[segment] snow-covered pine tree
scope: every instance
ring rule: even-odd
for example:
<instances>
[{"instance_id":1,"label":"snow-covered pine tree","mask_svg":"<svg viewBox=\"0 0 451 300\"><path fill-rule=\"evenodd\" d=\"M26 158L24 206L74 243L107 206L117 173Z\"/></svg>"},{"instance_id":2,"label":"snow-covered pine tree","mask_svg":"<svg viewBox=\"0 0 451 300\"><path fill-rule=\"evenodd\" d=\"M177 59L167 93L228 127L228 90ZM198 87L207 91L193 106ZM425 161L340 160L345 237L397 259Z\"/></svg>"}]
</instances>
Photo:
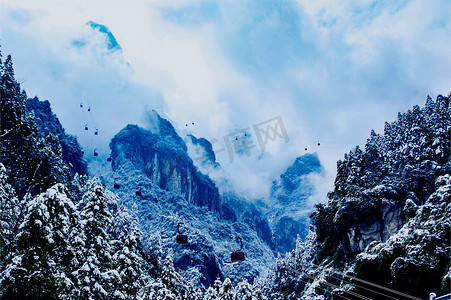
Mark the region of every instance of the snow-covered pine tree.
<instances>
[{"instance_id":1,"label":"snow-covered pine tree","mask_svg":"<svg viewBox=\"0 0 451 300\"><path fill-rule=\"evenodd\" d=\"M226 278L222 284L218 294L218 299L230 300L234 300L235 298L235 291L233 288L233 286L231 280L228 278Z\"/></svg>"},{"instance_id":2,"label":"snow-covered pine tree","mask_svg":"<svg viewBox=\"0 0 451 300\"><path fill-rule=\"evenodd\" d=\"M49 215L50 228L52 232L52 242L50 245L50 259L55 262L56 266L54 270L58 283L58 298L67 298L70 294L71 289L74 288L73 277L70 271L72 260L74 256L74 250L71 246L69 238L72 229L77 219L75 215L75 207L71 199L67 198L67 188L62 184L56 184L45 192L45 202Z\"/></svg>"},{"instance_id":3,"label":"snow-covered pine tree","mask_svg":"<svg viewBox=\"0 0 451 300\"><path fill-rule=\"evenodd\" d=\"M219 292L222 284L221 280L218 278L215 279L213 286L208 287L208 288L205 292L203 298L203 300L214 300L218 299Z\"/></svg>"},{"instance_id":4,"label":"snow-covered pine tree","mask_svg":"<svg viewBox=\"0 0 451 300\"><path fill-rule=\"evenodd\" d=\"M205 292L203 298L203 300L213 300L217 299L217 293L214 288L210 286Z\"/></svg>"},{"instance_id":5,"label":"snow-covered pine tree","mask_svg":"<svg viewBox=\"0 0 451 300\"><path fill-rule=\"evenodd\" d=\"M15 238L18 232L18 229L21 222L22 212L22 205L15 193L15 191L12 186L8 182L8 177L5 166L0 163L0 272L2 272L7 263L12 259L10 254L15 251Z\"/></svg>"},{"instance_id":6,"label":"snow-covered pine tree","mask_svg":"<svg viewBox=\"0 0 451 300\"><path fill-rule=\"evenodd\" d=\"M108 234L108 230L111 225L112 217L108 210L104 193L104 188L97 180L88 182L89 187L83 197L82 201L77 204L77 209L80 211L79 216L79 228L74 230L78 233L77 240L73 242L78 246L82 246L81 251L76 253L76 264L73 274L75 278L77 289L75 292L81 293L74 296L86 299L93 299L104 298L110 295L109 284L120 280L116 274L111 272L112 248L110 244L110 238Z\"/></svg>"},{"instance_id":7,"label":"snow-covered pine tree","mask_svg":"<svg viewBox=\"0 0 451 300\"><path fill-rule=\"evenodd\" d=\"M72 219L73 203L66 197L63 184L58 184L27 202L27 210L17 236L17 243L13 259L4 272L2 284L3 296L7 298L54 299L58 297L62 298L67 295L72 285L68 268L72 255L67 243Z\"/></svg>"},{"instance_id":8,"label":"snow-covered pine tree","mask_svg":"<svg viewBox=\"0 0 451 300\"><path fill-rule=\"evenodd\" d=\"M140 238L142 234L138 226L136 219L132 217L126 207L121 206L114 217L113 227L119 239L117 243L118 248L113 255L113 269L118 272L121 282L119 286L113 287L114 291L113 296L120 299L135 299L140 289L144 286L146 279L142 266L144 265L144 261L139 251Z\"/></svg>"},{"instance_id":9,"label":"snow-covered pine tree","mask_svg":"<svg viewBox=\"0 0 451 300\"><path fill-rule=\"evenodd\" d=\"M25 115L25 105L26 97L23 97L25 94L21 92L20 85L15 79L14 70L11 55L8 55L2 67L1 72L1 81L0 81L2 89L1 94L3 102L2 103L2 129L3 129L3 125L7 126L4 129L5 130L13 128L16 124L18 120L20 121Z\"/></svg>"},{"instance_id":10,"label":"snow-covered pine tree","mask_svg":"<svg viewBox=\"0 0 451 300\"><path fill-rule=\"evenodd\" d=\"M126 239L121 250L117 252L113 255L113 267L118 273L121 283L119 286L113 287L114 291L113 296L114 296L120 299L134 299L136 296L139 290L144 284L144 276L141 267L143 262L137 251L138 241L138 236L132 233L126 238Z\"/></svg>"},{"instance_id":11,"label":"snow-covered pine tree","mask_svg":"<svg viewBox=\"0 0 451 300\"><path fill-rule=\"evenodd\" d=\"M254 288L253 291L253 298L251 299L256 300L268 300L268 298L267 298L262 290L258 288Z\"/></svg>"},{"instance_id":12,"label":"snow-covered pine tree","mask_svg":"<svg viewBox=\"0 0 451 300\"><path fill-rule=\"evenodd\" d=\"M310 230L304 242L298 235L296 243L296 248L292 251L286 254L285 257L278 257L275 267L264 277L257 280L254 284L254 296L258 299L299 299L307 286L310 284L311 278L310 272L314 269L313 263L316 252L316 233L312 230Z\"/></svg>"},{"instance_id":13,"label":"snow-covered pine tree","mask_svg":"<svg viewBox=\"0 0 451 300\"><path fill-rule=\"evenodd\" d=\"M163 283L166 287L168 289L176 296L181 299L196 299L197 294L194 288L175 270L173 262L173 250L169 249L168 253L162 264L162 268L160 278Z\"/></svg>"},{"instance_id":14,"label":"snow-covered pine tree","mask_svg":"<svg viewBox=\"0 0 451 300\"><path fill-rule=\"evenodd\" d=\"M160 300L175 300L182 299L181 297L177 297L172 291L168 289L166 285L159 279L152 282L151 286L150 293L146 295L147 296L143 299L147 299L151 300L153 299Z\"/></svg>"},{"instance_id":15,"label":"snow-covered pine tree","mask_svg":"<svg viewBox=\"0 0 451 300\"><path fill-rule=\"evenodd\" d=\"M253 300L254 298L252 288L252 284L251 286L245 277L244 279L237 284L235 288L235 299L246 300Z\"/></svg>"},{"instance_id":16,"label":"snow-covered pine tree","mask_svg":"<svg viewBox=\"0 0 451 300\"><path fill-rule=\"evenodd\" d=\"M21 198L28 192L34 195L50 187L56 183L68 183L70 178L69 168L62 161L59 141L51 136L45 139L39 138L38 130L33 120L33 115L27 116L25 106L27 98L25 91L21 91L19 83L15 80L12 60L10 54L5 61L1 72L0 85L1 129L0 134L2 141L0 145L0 159L5 166L9 175L11 185L15 188L17 195Z\"/></svg>"}]
</instances>

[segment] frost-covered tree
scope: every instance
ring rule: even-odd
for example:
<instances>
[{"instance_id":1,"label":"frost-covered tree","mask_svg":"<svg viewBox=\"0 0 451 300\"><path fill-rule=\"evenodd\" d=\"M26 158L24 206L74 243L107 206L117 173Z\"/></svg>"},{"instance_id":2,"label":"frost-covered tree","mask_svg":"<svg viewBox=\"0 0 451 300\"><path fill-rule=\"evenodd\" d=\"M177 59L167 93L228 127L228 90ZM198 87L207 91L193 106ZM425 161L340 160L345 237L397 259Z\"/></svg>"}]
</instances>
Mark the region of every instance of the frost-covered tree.
<instances>
[{"instance_id":1,"label":"frost-covered tree","mask_svg":"<svg viewBox=\"0 0 451 300\"><path fill-rule=\"evenodd\" d=\"M61 158L61 147L58 140L51 136L44 138L40 138L38 130L33 120L33 114L27 115L25 105L27 98L26 93L20 89L19 83L15 80L12 60L9 54L3 65L0 76L0 89L1 125L0 136L2 140L0 147L0 159L6 168L9 175L10 182L21 199L28 191L34 195L50 187L56 183L68 183L70 176L68 165L64 164Z\"/></svg>"},{"instance_id":2,"label":"frost-covered tree","mask_svg":"<svg viewBox=\"0 0 451 300\"><path fill-rule=\"evenodd\" d=\"M285 255L285 257L278 257L275 268L267 274L266 278L260 279L262 281L253 289L256 290L261 289L265 297L272 299L278 298L289 299L298 299L302 294L306 286L310 281L310 276L309 272L314 269L313 265L316 249L316 235L314 231L310 231L305 241L302 241L298 235L295 249Z\"/></svg>"},{"instance_id":3,"label":"frost-covered tree","mask_svg":"<svg viewBox=\"0 0 451 300\"><path fill-rule=\"evenodd\" d=\"M72 254L68 244L68 238L72 220L73 206L71 200L66 197L64 185L58 184L27 202L27 210L17 236L16 240L17 245L11 262L4 271L2 283L4 298L15 298L19 297L40 299L61 297L67 295L72 285L68 269Z\"/></svg>"},{"instance_id":4,"label":"frost-covered tree","mask_svg":"<svg viewBox=\"0 0 451 300\"><path fill-rule=\"evenodd\" d=\"M248 281L245 279L243 279L243 280L239 282L235 288L235 299L248 300L253 300L254 298L252 285L250 285Z\"/></svg>"},{"instance_id":5,"label":"frost-covered tree","mask_svg":"<svg viewBox=\"0 0 451 300\"><path fill-rule=\"evenodd\" d=\"M230 300L234 300L235 298L235 293L231 280L228 278L226 278L222 284L222 285L219 291L218 296L219 299Z\"/></svg>"},{"instance_id":6,"label":"frost-covered tree","mask_svg":"<svg viewBox=\"0 0 451 300\"><path fill-rule=\"evenodd\" d=\"M139 290L143 285L144 281L143 274L141 267L143 263L142 258L137 254L138 239L137 235L130 234L126 239L121 250L117 252L113 255L113 268L118 272L121 283L120 286L114 287L114 296L124 299L134 299Z\"/></svg>"},{"instance_id":7,"label":"frost-covered tree","mask_svg":"<svg viewBox=\"0 0 451 300\"><path fill-rule=\"evenodd\" d=\"M205 300L213 300L218 299L218 297L222 283L220 279L218 278L215 279L213 286L208 287L208 288L205 292L203 298Z\"/></svg>"},{"instance_id":8,"label":"frost-covered tree","mask_svg":"<svg viewBox=\"0 0 451 300\"><path fill-rule=\"evenodd\" d=\"M109 294L110 283L116 283L121 280L116 272L111 272L112 248L108 231L112 221L111 213L108 211L107 202L104 195L105 191L101 184L94 180L84 195L82 200L77 206L79 212L79 228L76 229L78 236L75 242L77 246L81 246L81 252L76 253L76 264L73 274L76 280L77 292L81 293L77 296L85 299L106 298Z\"/></svg>"},{"instance_id":9,"label":"frost-covered tree","mask_svg":"<svg viewBox=\"0 0 451 300\"><path fill-rule=\"evenodd\" d=\"M389 284L398 290L424 297L431 291L448 293L451 285L449 274L451 251L450 247L451 225L451 176L447 174L438 178L436 182L436 192L429 197L426 203L418 208L415 215L395 234L384 243L373 242L365 251L357 257L356 270L358 276L383 285Z\"/></svg>"},{"instance_id":10,"label":"frost-covered tree","mask_svg":"<svg viewBox=\"0 0 451 300\"><path fill-rule=\"evenodd\" d=\"M168 289L164 283L159 279L154 279L150 281L150 283L141 291L140 292L140 298L148 300L154 299L159 300L177 300L182 298L176 296L172 291Z\"/></svg>"},{"instance_id":11,"label":"frost-covered tree","mask_svg":"<svg viewBox=\"0 0 451 300\"><path fill-rule=\"evenodd\" d=\"M173 262L173 250L170 248L168 253L162 264L162 267L160 277L163 283L173 294L182 299L196 299L198 295L195 289L176 271Z\"/></svg>"},{"instance_id":12,"label":"frost-covered tree","mask_svg":"<svg viewBox=\"0 0 451 300\"><path fill-rule=\"evenodd\" d=\"M19 226L21 222L22 210L22 204L18 197L17 197L13 188L8 182L8 177L5 166L0 163L0 273L11 258L11 253L15 251L15 236L17 235Z\"/></svg>"},{"instance_id":13,"label":"frost-covered tree","mask_svg":"<svg viewBox=\"0 0 451 300\"><path fill-rule=\"evenodd\" d=\"M121 230L118 234L122 236L118 244L119 249L116 250L113 256L113 269L118 272L121 282L120 286L114 287L114 296L123 299L134 299L145 282L146 281L146 277L142 268L144 261L139 252L139 248L140 238L142 234L135 219L131 216L126 208L123 207L118 210L118 214L114 218L116 226L112 226L117 230Z\"/></svg>"},{"instance_id":14,"label":"frost-covered tree","mask_svg":"<svg viewBox=\"0 0 451 300\"><path fill-rule=\"evenodd\" d=\"M312 217L312 221L316 228L317 238L317 250L316 261L324 264L331 263L337 268L343 271L353 265L357 254L369 251L370 255L360 258L358 263L367 267L357 267L357 276L377 281L389 286L423 296L423 292L418 287L426 287L414 279L421 274L428 274L426 282L431 286L438 286L445 271L439 258L430 259L426 254L423 261L405 257L403 253L410 253L414 256L425 251L410 252L410 249L417 249L419 244L423 244L423 249L440 249L450 245L446 238L436 239L438 232L443 232L436 227L424 226L417 240L398 236L396 232L415 221L418 226L418 214L429 209L435 211L437 203L432 204L429 199L436 191L435 180L441 176L451 173L451 115L450 96L438 95L435 101L428 97L424 108L417 106L404 113L399 113L396 122L386 123L383 134L377 134L372 131L363 151L357 147L337 163L337 174L333 191L328 194L328 202L317 205ZM447 222L437 217L437 226L446 227ZM388 252L379 249L388 249L386 245L397 245ZM432 269L427 268L424 261L436 266ZM397 236L396 243L392 241L392 236Z\"/></svg>"}]
</instances>

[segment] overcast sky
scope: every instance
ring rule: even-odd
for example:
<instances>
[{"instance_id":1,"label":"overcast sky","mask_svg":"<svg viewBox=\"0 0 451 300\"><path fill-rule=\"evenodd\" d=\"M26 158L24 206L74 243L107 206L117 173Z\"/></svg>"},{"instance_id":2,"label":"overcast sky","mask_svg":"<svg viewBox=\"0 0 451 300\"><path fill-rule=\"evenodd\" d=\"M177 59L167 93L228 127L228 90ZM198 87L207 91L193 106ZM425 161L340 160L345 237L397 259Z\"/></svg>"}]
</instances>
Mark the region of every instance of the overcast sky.
<instances>
[{"instance_id":1,"label":"overcast sky","mask_svg":"<svg viewBox=\"0 0 451 300\"><path fill-rule=\"evenodd\" d=\"M382 133L385 121L394 121L398 111L405 111L415 105L424 105L427 95L449 94L451 87L450 0L378 1L325 0L271 1L143 1L42 1L2 1L1 6L0 44L3 55L12 54L17 79L30 97L37 95L41 100L48 99L67 132L78 136L85 149L101 148L102 155L107 152L109 140L128 123L148 126L146 113L153 109L171 121L181 136L190 133L213 141L218 160L243 189L250 191L249 196L263 196L271 181L292 163L296 157L309 152L317 152L328 174L323 182L327 188L331 188L337 160L357 144L363 146L371 130ZM226 138L246 133L249 150L241 155L228 151ZM267 124L280 131L273 140L267 140L263 150L257 138L256 125L270 133ZM108 47L108 35L88 25L88 20L107 26L121 48ZM92 115L80 109L80 101L86 107L90 106ZM99 135L94 137L93 128L99 129ZM85 122L91 128L84 132ZM281 132L282 120L286 133Z\"/></svg>"}]
</instances>

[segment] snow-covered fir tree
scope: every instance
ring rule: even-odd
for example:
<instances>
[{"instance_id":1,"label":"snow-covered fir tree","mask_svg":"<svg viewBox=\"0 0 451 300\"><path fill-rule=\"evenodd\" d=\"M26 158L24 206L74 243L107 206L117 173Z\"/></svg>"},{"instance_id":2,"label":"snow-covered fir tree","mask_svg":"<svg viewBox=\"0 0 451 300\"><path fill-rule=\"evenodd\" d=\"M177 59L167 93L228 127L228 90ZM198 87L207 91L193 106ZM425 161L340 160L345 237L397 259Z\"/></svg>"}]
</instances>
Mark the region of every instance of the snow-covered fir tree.
<instances>
[{"instance_id":1,"label":"snow-covered fir tree","mask_svg":"<svg viewBox=\"0 0 451 300\"><path fill-rule=\"evenodd\" d=\"M67 271L73 254L68 246L68 240L73 210L73 204L66 196L63 185L58 184L27 202L27 210L17 236L14 257L6 268L2 282L5 298L23 297L28 298L55 298L67 294L73 284Z\"/></svg>"},{"instance_id":2,"label":"snow-covered fir tree","mask_svg":"<svg viewBox=\"0 0 451 300\"><path fill-rule=\"evenodd\" d=\"M168 216L157 219L174 227L175 219L193 217L185 211L196 209L207 219L227 227L240 217L232 210L227 210L233 202L223 203L213 182L195 169L186 153L186 147L168 121L155 116L165 134L164 155L152 148L156 155L146 156L150 150L148 141L158 143L162 133L151 132L129 125L113 144L113 169L126 161L121 146L127 143L133 159L138 154L149 163L143 164L138 158L137 167L145 169L135 181L148 180L138 201L120 193L121 199L105 187L104 182L77 175L67 161L78 162L78 170L87 171L76 138L67 138L53 116L44 115L50 104L40 106L37 99L27 107L27 97L15 78L11 55L3 62L0 55L1 137L0 154L0 299L215 299L328 299L338 295L348 295L352 292L375 298L371 291L346 280L347 276L353 276L421 297L432 291L446 293L451 287L450 251L451 147L450 97L427 98L425 107L415 106L405 113L400 113L396 121L385 125L383 135L372 131L364 147L355 147L338 162L334 190L328 194L328 203L318 204L312 216L315 231L311 230L305 241L298 239L294 250L278 258L275 267L252 284L244 277L219 278L203 292L191 284L194 280L185 273L174 266L174 249L189 251L184 259L195 261L208 260L210 266L218 267L209 278L209 284L221 271L213 251L223 246L203 235L207 230L195 237L191 248L175 248L173 239L155 227L156 232L143 238L136 212L166 205ZM183 185L193 201L185 202L176 192L181 187L183 168L170 179L161 177L160 166L166 164L171 159L171 169L177 169L182 164L191 168L185 178L197 174L197 183ZM137 135L143 137L139 147L131 143ZM144 176L147 171L153 174L157 185ZM255 207L255 213L260 225L265 223ZM210 191L198 197L193 195L203 189ZM43 130L45 121L50 131ZM172 160L175 152L179 160ZM262 236L270 236L269 230Z\"/></svg>"},{"instance_id":3,"label":"snow-covered fir tree","mask_svg":"<svg viewBox=\"0 0 451 300\"><path fill-rule=\"evenodd\" d=\"M108 234L108 230L112 221L112 216L108 209L106 200L104 194L104 189L100 183L95 181L90 183L90 187L83 197L82 201L78 203L77 207L79 211L79 225L82 229L78 231L80 242L83 246L82 251L82 259L73 274L76 279L76 284L80 293L79 297L87 299L106 298L110 293L110 283L112 284L119 280L118 275L109 273L111 267L112 255L112 248Z\"/></svg>"},{"instance_id":4,"label":"snow-covered fir tree","mask_svg":"<svg viewBox=\"0 0 451 300\"><path fill-rule=\"evenodd\" d=\"M25 107L27 99L26 92L21 90L20 85L15 79L13 66L11 57L9 54L5 61L0 75L1 79L0 84L1 129L0 134L2 142L0 148L0 158L10 176L10 182L15 189L18 196L23 197L28 191L34 195L56 183L69 183L70 178L69 167L62 161L61 154L61 146L54 136L49 135L44 138L40 138L38 130L33 120L33 114L27 115Z\"/></svg>"},{"instance_id":5,"label":"snow-covered fir tree","mask_svg":"<svg viewBox=\"0 0 451 300\"><path fill-rule=\"evenodd\" d=\"M0 163L0 273L4 268L5 266L11 258L11 254L15 249L15 238L18 232L19 226L21 222L22 210L23 202L19 201L14 189L8 182L8 175L6 169L3 164Z\"/></svg>"},{"instance_id":6,"label":"snow-covered fir tree","mask_svg":"<svg viewBox=\"0 0 451 300\"><path fill-rule=\"evenodd\" d=\"M226 278L222 284L219 290L218 295L218 299L230 300L234 300L235 298L235 293L231 280L228 278Z\"/></svg>"},{"instance_id":7,"label":"snow-covered fir tree","mask_svg":"<svg viewBox=\"0 0 451 300\"><path fill-rule=\"evenodd\" d=\"M221 280L218 278L216 278L215 282L214 280L214 285L209 287L205 292L203 299L206 300L214 300L218 298L219 293L221 286Z\"/></svg>"},{"instance_id":8,"label":"snow-covered fir tree","mask_svg":"<svg viewBox=\"0 0 451 300\"><path fill-rule=\"evenodd\" d=\"M316 260L324 264L332 263L337 271L345 271L354 266L356 255L363 252L371 254L359 259L352 275L420 297L425 297L428 293L428 289L443 290L440 286L449 286L445 279L447 273L446 264L437 253L433 259L423 263L411 258L405 261L404 253L411 247L426 249L448 249L443 253L450 257L449 240L442 233L450 231L447 222L434 216L441 229L426 226L422 230L421 236L426 237L412 240L405 235L394 235L417 217L417 212L444 205L447 200L442 197L440 201L433 204L428 200L436 191L435 181L442 176L451 173L451 134L450 96L446 97L439 95L435 102L429 96L424 107L415 106L405 113L399 113L395 122L385 124L384 134L377 134L372 131L363 151L358 146L337 163L337 173L334 190L328 194L329 202L315 206L316 210L313 214L313 223L316 227L317 239L317 251ZM388 249L384 246L392 240L392 236L396 236L397 251L385 257L386 252L378 249ZM346 289L356 289L366 295L370 292L347 285ZM414 279L420 275L428 273L427 280Z\"/></svg>"},{"instance_id":9,"label":"snow-covered fir tree","mask_svg":"<svg viewBox=\"0 0 451 300\"><path fill-rule=\"evenodd\" d=\"M118 212L114 217L113 228L117 233L119 240L116 246L117 248L112 258L113 264L113 268L118 272L121 283L114 292L114 296L120 299L134 299L140 290L148 279L144 274L143 268L144 264L144 260L139 254L140 238L142 234L135 218L133 218L126 207L121 207L116 211Z\"/></svg>"}]
</instances>

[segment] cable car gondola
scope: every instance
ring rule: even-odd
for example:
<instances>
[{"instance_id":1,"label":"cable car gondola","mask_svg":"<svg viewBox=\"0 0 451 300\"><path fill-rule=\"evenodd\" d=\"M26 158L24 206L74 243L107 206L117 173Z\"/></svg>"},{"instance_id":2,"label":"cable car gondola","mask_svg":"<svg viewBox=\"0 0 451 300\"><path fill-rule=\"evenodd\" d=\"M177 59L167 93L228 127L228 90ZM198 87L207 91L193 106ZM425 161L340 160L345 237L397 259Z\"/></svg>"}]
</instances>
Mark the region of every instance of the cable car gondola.
<instances>
[{"instance_id":1,"label":"cable car gondola","mask_svg":"<svg viewBox=\"0 0 451 300\"><path fill-rule=\"evenodd\" d=\"M94 152L94 156L98 156L98 153L95 148Z\"/></svg>"},{"instance_id":2,"label":"cable car gondola","mask_svg":"<svg viewBox=\"0 0 451 300\"><path fill-rule=\"evenodd\" d=\"M179 244L186 244L188 241L188 235L182 234L179 231L181 223L182 225L184 224L183 222L179 222L177 226L177 231L176 242Z\"/></svg>"},{"instance_id":3,"label":"cable car gondola","mask_svg":"<svg viewBox=\"0 0 451 300\"><path fill-rule=\"evenodd\" d=\"M240 245L241 245L240 249L232 252L231 254L231 258L232 262L240 262L245 260L245 253L246 252L242 251L243 245L241 237L236 237L234 238L240 240Z\"/></svg>"},{"instance_id":4,"label":"cable car gondola","mask_svg":"<svg viewBox=\"0 0 451 300\"><path fill-rule=\"evenodd\" d=\"M88 130L88 127L86 123L85 126L85 130Z\"/></svg>"},{"instance_id":5,"label":"cable car gondola","mask_svg":"<svg viewBox=\"0 0 451 300\"><path fill-rule=\"evenodd\" d=\"M98 129L96 129L94 133L96 135L98 135Z\"/></svg>"},{"instance_id":6,"label":"cable car gondola","mask_svg":"<svg viewBox=\"0 0 451 300\"><path fill-rule=\"evenodd\" d=\"M114 189L119 189L120 187L120 185L119 184L115 182L114 185Z\"/></svg>"},{"instance_id":7,"label":"cable car gondola","mask_svg":"<svg viewBox=\"0 0 451 300\"><path fill-rule=\"evenodd\" d=\"M142 195L141 188L140 190L136 190L135 195L141 197Z\"/></svg>"}]
</instances>

